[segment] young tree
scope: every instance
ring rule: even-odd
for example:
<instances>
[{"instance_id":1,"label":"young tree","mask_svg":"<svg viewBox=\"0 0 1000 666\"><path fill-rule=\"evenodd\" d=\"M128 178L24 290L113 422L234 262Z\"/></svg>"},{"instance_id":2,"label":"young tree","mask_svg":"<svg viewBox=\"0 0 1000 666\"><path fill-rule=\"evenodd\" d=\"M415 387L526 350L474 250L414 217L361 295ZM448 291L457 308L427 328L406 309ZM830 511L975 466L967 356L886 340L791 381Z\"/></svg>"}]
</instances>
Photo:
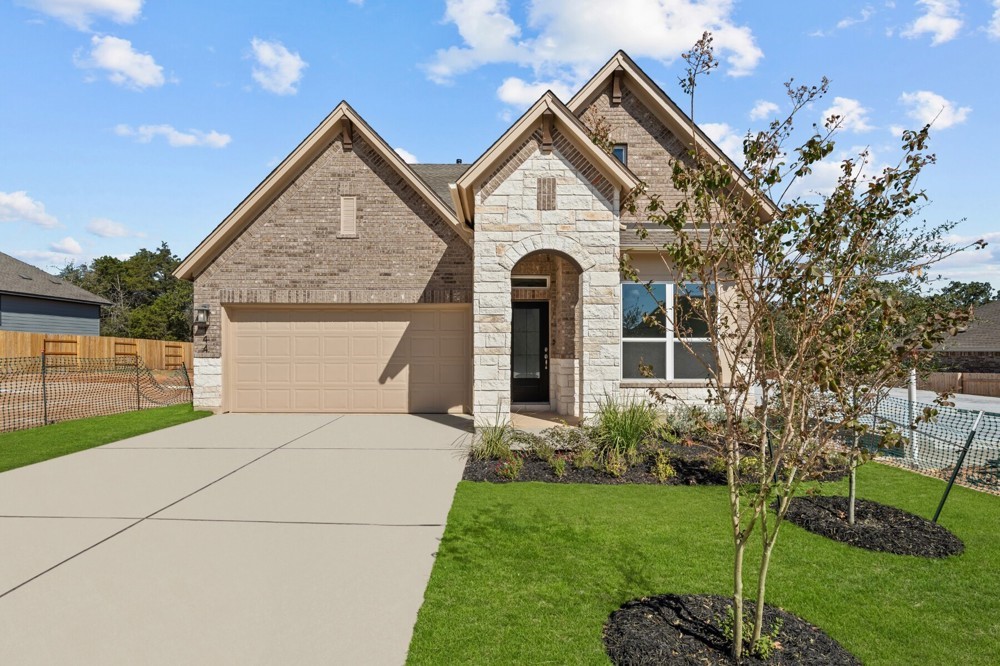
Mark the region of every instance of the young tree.
<instances>
[{"instance_id":1,"label":"young tree","mask_svg":"<svg viewBox=\"0 0 1000 666\"><path fill-rule=\"evenodd\" d=\"M866 178L867 155L843 160L834 192L818 199L791 196L789 188L834 151L834 137L840 118L830 118L793 150L794 118L827 93L828 81L814 87L786 85L791 109L788 116L744 140L745 163L742 171L700 149L694 118L695 89L716 65L710 35L706 34L685 57L687 68L680 85L691 100L688 154L672 163L673 205L641 188L625 203L631 212L673 232L658 251L675 284L702 285L678 307L660 306L658 316L679 332L696 326L708 349L696 348L681 334L674 339L705 367L711 403L718 415L704 421L726 462L733 559L733 657L739 662L743 654L745 552L751 537L761 542L750 649L756 650L761 639L766 586L771 556L789 503L802 481L812 475L845 429L857 428L871 412L879 388L896 380L919 351L930 348L969 315L959 309L922 317L913 328L902 325L908 313L883 283L894 278L917 275L958 250L945 241L947 226L924 229L913 222L925 195L915 186L919 173L935 160L927 151L928 128L903 134L900 164ZM623 271L639 279L625 262ZM777 345L781 333L788 344Z\"/></svg>"}]
</instances>

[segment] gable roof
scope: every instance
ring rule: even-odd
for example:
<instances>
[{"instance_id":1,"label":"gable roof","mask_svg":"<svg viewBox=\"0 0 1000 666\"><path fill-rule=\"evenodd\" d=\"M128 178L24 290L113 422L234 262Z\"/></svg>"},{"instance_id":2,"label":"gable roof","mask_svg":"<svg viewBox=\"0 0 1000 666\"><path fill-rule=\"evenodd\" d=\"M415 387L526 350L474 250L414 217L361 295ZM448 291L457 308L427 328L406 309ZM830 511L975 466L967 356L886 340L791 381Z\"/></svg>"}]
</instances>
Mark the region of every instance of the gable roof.
<instances>
[{"instance_id":1,"label":"gable roof","mask_svg":"<svg viewBox=\"0 0 1000 666\"><path fill-rule=\"evenodd\" d=\"M566 106L575 114L581 114L596 97L603 92L616 71L620 71L630 85L632 91L674 135L683 140L691 135L692 120L623 50L619 50L573 97ZM722 151L718 145L695 123L693 136L695 144L717 162L724 162L737 174L739 184L749 197L754 196L749 181L741 167ZM766 197L762 201L764 214L770 218L778 207Z\"/></svg>"},{"instance_id":2,"label":"gable roof","mask_svg":"<svg viewBox=\"0 0 1000 666\"><path fill-rule=\"evenodd\" d=\"M518 144L542 126L543 114L552 113L553 126L561 131L566 137L598 170L609 181L621 189L630 190L639 184L639 180L627 167L592 142L587 129L571 111L550 91L546 91L535 104L522 115L491 147L484 152L456 182L452 195L458 217L470 223L474 220L475 206L474 186L505 158Z\"/></svg>"},{"instance_id":3,"label":"gable roof","mask_svg":"<svg viewBox=\"0 0 1000 666\"><path fill-rule=\"evenodd\" d=\"M454 183L470 168L470 164L455 163L433 164L418 164L410 164L414 172L454 211L454 203L451 198L449 185Z\"/></svg>"},{"instance_id":4,"label":"gable roof","mask_svg":"<svg viewBox=\"0 0 1000 666\"><path fill-rule=\"evenodd\" d=\"M107 300L4 253L0 253L0 293L48 299L105 305L111 304Z\"/></svg>"},{"instance_id":5,"label":"gable roof","mask_svg":"<svg viewBox=\"0 0 1000 666\"><path fill-rule=\"evenodd\" d=\"M347 123L365 139L403 178L466 242L471 243L471 231L460 223L453 210L364 120L346 101L342 101L184 260L173 273L177 278L193 280L292 183L322 154L342 131Z\"/></svg>"},{"instance_id":6,"label":"gable roof","mask_svg":"<svg viewBox=\"0 0 1000 666\"><path fill-rule=\"evenodd\" d=\"M938 351L949 352L1000 352L1000 300L974 307L973 316L965 331L947 339L939 345Z\"/></svg>"}]
</instances>

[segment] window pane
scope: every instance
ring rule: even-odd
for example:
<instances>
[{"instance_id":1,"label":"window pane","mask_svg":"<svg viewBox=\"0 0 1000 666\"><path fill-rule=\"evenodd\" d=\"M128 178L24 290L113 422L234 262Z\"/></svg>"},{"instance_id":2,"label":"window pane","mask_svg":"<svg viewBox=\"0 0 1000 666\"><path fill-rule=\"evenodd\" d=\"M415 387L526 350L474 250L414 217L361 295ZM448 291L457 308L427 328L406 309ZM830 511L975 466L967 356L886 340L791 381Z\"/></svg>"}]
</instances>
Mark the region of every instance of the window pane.
<instances>
[{"instance_id":1,"label":"window pane","mask_svg":"<svg viewBox=\"0 0 1000 666\"><path fill-rule=\"evenodd\" d=\"M717 370L711 351L710 343L704 342L688 343L694 352L694 355L684 347L682 343L674 342L674 379L707 379L709 375L707 367Z\"/></svg>"},{"instance_id":2,"label":"window pane","mask_svg":"<svg viewBox=\"0 0 1000 666\"><path fill-rule=\"evenodd\" d=\"M623 164L627 164L627 144L614 144L612 152L613 156L617 159Z\"/></svg>"},{"instance_id":3,"label":"window pane","mask_svg":"<svg viewBox=\"0 0 1000 666\"><path fill-rule=\"evenodd\" d=\"M701 338L708 337L708 326L702 315L705 299L705 290L701 284L675 285L675 295L674 312L676 328L675 337L682 338ZM708 303L712 317L716 317L716 300L710 293Z\"/></svg>"},{"instance_id":4,"label":"window pane","mask_svg":"<svg viewBox=\"0 0 1000 666\"><path fill-rule=\"evenodd\" d=\"M623 370L622 375L623 379L666 378L666 345L661 342L623 342ZM640 365L650 366L652 371L651 377L642 373Z\"/></svg>"},{"instance_id":5,"label":"window pane","mask_svg":"<svg viewBox=\"0 0 1000 666\"><path fill-rule=\"evenodd\" d=\"M624 338L666 338L666 318L661 308L664 304L666 289L664 284L652 284L648 290L645 284L622 284L622 334ZM643 320L645 316L651 317L653 321L649 322Z\"/></svg>"}]
</instances>

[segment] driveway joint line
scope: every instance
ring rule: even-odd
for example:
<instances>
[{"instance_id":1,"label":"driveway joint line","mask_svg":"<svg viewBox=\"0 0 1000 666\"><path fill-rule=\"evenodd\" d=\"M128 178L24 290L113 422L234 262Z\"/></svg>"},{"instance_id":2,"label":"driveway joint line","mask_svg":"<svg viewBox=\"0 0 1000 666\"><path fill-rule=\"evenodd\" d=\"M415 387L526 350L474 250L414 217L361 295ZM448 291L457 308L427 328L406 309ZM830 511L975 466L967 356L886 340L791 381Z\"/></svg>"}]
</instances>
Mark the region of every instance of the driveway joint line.
<instances>
[{"instance_id":1,"label":"driveway joint line","mask_svg":"<svg viewBox=\"0 0 1000 666\"><path fill-rule=\"evenodd\" d=\"M215 518L154 517L147 519L151 521L192 522L227 523L267 524L288 525L344 526L381 527L414 527L419 528L444 527L443 523L386 523L335 521L304 521L237 519Z\"/></svg>"},{"instance_id":2,"label":"driveway joint line","mask_svg":"<svg viewBox=\"0 0 1000 666\"><path fill-rule=\"evenodd\" d=\"M263 454L255 458L196 490L132 523L76 553L66 558L0 594L1 599L61 566L145 521L217 483L289 444L313 433L343 417L339 416L321 425L316 428L294 438L277 447L266 450Z\"/></svg>"}]
</instances>

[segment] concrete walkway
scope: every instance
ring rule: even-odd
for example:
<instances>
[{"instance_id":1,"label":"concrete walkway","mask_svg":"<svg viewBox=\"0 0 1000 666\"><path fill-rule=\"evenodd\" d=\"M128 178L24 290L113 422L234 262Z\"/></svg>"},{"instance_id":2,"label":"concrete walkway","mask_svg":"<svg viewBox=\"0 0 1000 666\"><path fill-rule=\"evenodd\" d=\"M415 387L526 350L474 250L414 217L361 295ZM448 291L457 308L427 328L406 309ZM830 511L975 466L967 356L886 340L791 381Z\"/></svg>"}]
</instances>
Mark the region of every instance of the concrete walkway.
<instances>
[{"instance_id":1,"label":"concrete walkway","mask_svg":"<svg viewBox=\"0 0 1000 666\"><path fill-rule=\"evenodd\" d=\"M460 451L470 436L470 418L402 415L245 415L216 416L0 474L0 664L402 664L463 463Z\"/></svg>"}]
</instances>

